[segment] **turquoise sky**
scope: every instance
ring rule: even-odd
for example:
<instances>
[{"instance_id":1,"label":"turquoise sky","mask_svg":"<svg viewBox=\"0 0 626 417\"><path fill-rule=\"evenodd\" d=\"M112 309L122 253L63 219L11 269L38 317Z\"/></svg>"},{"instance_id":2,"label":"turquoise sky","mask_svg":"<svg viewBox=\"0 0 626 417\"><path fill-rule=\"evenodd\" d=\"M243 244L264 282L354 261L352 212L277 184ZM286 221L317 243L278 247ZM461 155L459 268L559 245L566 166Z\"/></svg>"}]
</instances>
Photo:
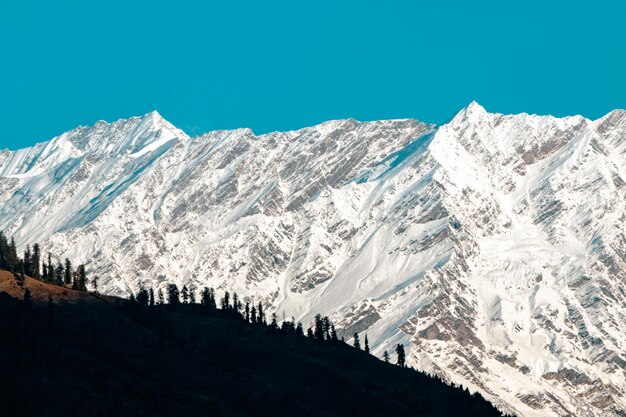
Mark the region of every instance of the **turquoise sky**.
<instances>
[{"instance_id":1,"label":"turquoise sky","mask_svg":"<svg viewBox=\"0 0 626 417\"><path fill-rule=\"evenodd\" d=\"M353 117L362 120L411 117L440 124L474 99L491 111L572 114L596 118L615 108L626 108L626 1L565 1L362 1L182 1L1 1L0 8L0 148L17 148L50 138L76 126L137 115L156 109L167 119L193 136L211 129L249 127L258 133L303 127L330 119Z\"/></svg>"}]
</instances>

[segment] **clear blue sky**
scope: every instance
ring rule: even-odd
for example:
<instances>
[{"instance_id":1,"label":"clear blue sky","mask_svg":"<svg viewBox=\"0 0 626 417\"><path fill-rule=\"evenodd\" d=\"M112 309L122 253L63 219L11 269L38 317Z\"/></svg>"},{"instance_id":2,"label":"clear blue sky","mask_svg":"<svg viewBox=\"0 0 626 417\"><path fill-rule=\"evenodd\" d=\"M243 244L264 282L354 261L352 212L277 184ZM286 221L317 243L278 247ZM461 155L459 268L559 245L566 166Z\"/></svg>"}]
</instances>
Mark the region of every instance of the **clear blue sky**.
<instances>
[{"instance_id":1,"label":"clear blue sky","mask_svg":"<svg viewBox=\"0 0 626 417\"><path fill-rule=\"evenodd\" d=\"M440 124L474 99L491 111L586 115L594 119L614 108L626 108L626 2L622 0L429 1L223 1L31 1L0 1L0 148L17 148L50 138L78 125L138 115L157 109L166 119L193 135L214 129L248 127L259 133L303 127L330 119L353 117L362 120L411 117Z\"/></svg>"}]
</instances>

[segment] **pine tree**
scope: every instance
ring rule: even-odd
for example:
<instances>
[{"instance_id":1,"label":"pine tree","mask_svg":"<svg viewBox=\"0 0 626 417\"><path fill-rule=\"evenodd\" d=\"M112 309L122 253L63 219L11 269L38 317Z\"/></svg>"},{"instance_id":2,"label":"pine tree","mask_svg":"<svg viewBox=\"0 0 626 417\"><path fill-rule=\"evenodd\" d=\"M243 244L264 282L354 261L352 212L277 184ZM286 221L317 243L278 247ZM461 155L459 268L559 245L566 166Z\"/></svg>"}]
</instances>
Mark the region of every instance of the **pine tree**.
<instances>
[{"instance_id":1,"label":"pine tree","mask_svg":"<svg viewBox=\"0 0 626 417\"><path fill-rule=\"evenodd\" d=\"M245 305L245 319L248 323L250 320L250 307L249 302L246 302Z\"/></svg>"},{"instance_id":2,"label":"pine tree","mask_svg":"<svg viewBox=\"0 0 626 417\"><path fill-rule=\"evenodd\" d=\"M281 327L281 332L284 334L290 334L295 333L295 318L294 320L293 316L291 321L287 320L284 320Z\"/></svg>"},{"instance_id":3,"label":"pine tree","mask_svg":"<svg viewBox=\"0 0 626 417\"><path fill-rule=\"evenodd\" d=\"M77 290L84 291L88 290L87 289L87 279L86 272L84 264L82 264L78 266L78 267L75 274L75 278L73 284L73 288Z\"/></svg>"},{"instance_id":4,"label":"pine tree","mask_svg":"<svg viewBox=\"0 0 626 417\"><path fill-rule=\"evenodd\" d=\"M11 272L18 272L18 259L15 242L13 238L9 241L2 231L0 231L0 268L5 269Z\"/></svg>"},{"instance_id":5,"label":"pine tree","mask_svg":"<svg viewBox=\"0 0 626 417\"><path fill-rule=\"evenodd\" d=\"M48 253L48 263L47 270L48 278L48 282L52 283L55 281L54 276L54 266L52 262L51 255L52 254Z\"/></svg>"},{"instance_id":6,"label":"pine tree","mask_svg":"<svg viewBox=\"0 0 626 417\"><path fill-rule=\"evenodd\" d=\"M324 338L325 340L329 340L331 339L330 332L331 323L329 318L326 315L323 319L323 326Z\"/></svg>"},{"instance_id":7,"label":"pine tree","mask_svg":"<svg viewBox=\"0 0 626 417\"><path fill-rule=\"evenodd\" d=\"M240 309L240 303L237 295L235 291L233 294L233 301L232 308L236 311L238 312Z\"/></svg>"},{"instance_id":8,"label":"pine tree","mask_svg":"<svg viewBox=\"0 0 626 417\"><path fill-rule=\"evenodd\" d=\"M230 309L230 295L228 291L225 291L224 295L221 301L221 309L224 310Z\"/></svg>"},{"instance_id":9,"label":"pine tree","mask_svg":"<svg viewBox=\"0 0 626 417\"><path fill-rule=\"evenodd\" d=\"M48 269L47 265L44 260L44 262L42 264L42 281L45 282L49 282Z\"/></svg>"},{"instance_id":10,"label":"pine tree","mask_svg":"<svg viewBox=\"0 0 626 417\"><path fill-rule=\"evenodd\" d=\"M17 269L18 263L18 259L16 245L14 238L12 237L8 248L7 259L9 270L14 273Z\"/></svg>"},{"instance_id":11,"label":"pine tree","mask_svg":"<svg viewBox=\"0 0 626 417\"><path fill-rule=\"evenodd\" d=\"M296 318L292 316L291 320L291 324L290 325L291 329L290 329L292 333L296 334L297 327L297 323L295 319Z\"/></svg>"},{"instance_id":12,"label":"pine tree","mask_svg":"<svg viewBox=\"0 0 626 417\"><path fill-rule=\"evenodd\" d=\"M209 287L204 287L201 293L201 297L200 302L204 307L208 309L212 309L212 289L207 288Z\"/></svg>"},{"instance_id":13,"label":"pine tree","mask_svg":"<svg viewBox=\"0 0 626 417\"><path fill-rule=\"evenodd\" d=\"M49 282L48 273L48 268L45 259L41 261L41 280L44 282Z\"/></svg>"},{"instance_id":14,"label":"pine tree","mask_svg":"<svg viewBox=\"0 0 626 417\"><path fill-rule=\"evenodd\" d=\"M397 365L401 367L405 367L405 352L403 344L399 344L396 346L397 364Z\"/></svg>"},{"instance_id":15,"label":"pine tree","mask_svg":"<svg viewBox=\"0 0 626 417\"><path fill-rule=\"evenodd\" d=\"M31 246L27 245L24 252L23 259L23 264L24 274L28 276L33 276L33 271L32 256L31 252L30 247Z\"/></svg>"},{"instance_id":16,"label":"pine tree","mask_svg":"<svg viewBox=\"0 0 626 417\"><path fill-rule=\"evenodd\" d=\"M217 305L215 295L215 290L212 288L209 289L210 293L209 302L209 307L214 310L217 309Z\"/></svg>"},{"instance_id":17,"label":"pine tree","mask_svg":"<svg viewBox=\"0 0 626 417\"><path fill-rule=\"evenodd\" d=\"M367 334L365 334L364 339L364 351L369 354L370 353L368 339Z\"/></svg>"},{"instance_id":18,"label":"pine tree","mask_svg":"<svg viewBox=\"0 0 626 417\"><path fill-rule=\"evenodd\" d=\"M93 287L93 292L96 293L98 292L98 284L99 278L98 276L94 276L91 281L92 289Z\"/></svg>"},{"instance_id":19,"label":"pine tree","mask_svg":"<svg viewBox=\"0 0 626 417\"><path fill-rule=\"evenodd\" d=\"M273 330L278 330L277 318L275 313L272 314L272 319L270 324L270 328Z\"/></svg>"},{"instance_id":20,"label":"pine tree","mask_svg":"<svg viewBox=\"0 0 626 417\"><path fill-rule=\"evenodd\" d=\"M335 329L334 324L331 324L331 340L334 341L338 341L337 334Z\"/></svg>"},{"instance_id":21,"label":"pine tree","mask_svg":"<svg viewBox=\"0 0 626 417\"><path fill-rule=\"evenodd\" d=\"M251 309L251 323L257 323L257 318L256 307L253 305Z\"/></svg>"},{"instance_id":22,"label":"pine tree","mask_svg":"<svg viewBox=\"0 0 626 417\"><path fill-rule=\"evenodd\" d=\"M73 275L72 272L72 265L69 259L67 258L65 259L64 276L64 285L68 285L72 284L72 279Z\"/></svg>"},{"instance_id":23,"label":"pine tree","mask_svg":"<svg viewBox=\"0 0 626 417\"><path fill-rule=\"evenodd\" d=\"M167 303L171 305L176 305L180 303L179 292L178 287L174 284L168 284L167 287Z\"/></svg>"},{"instance_id":24,"label":"pine tree","mask_svg":"<svg viewBox=\"0 0 626 417\"><path fill-rule=\"evenodd\" d=\"M149 306L154 306L155 304L155 300L154 291L152 287L149 290Z\"/></svg>"},{"instance_id":25,"label":"pine tree","mask_svg":"<svg viewBox=\"0 0 626 417\"><path fill-rule=\"evenodd\" d=\"M389 355L387 351L385 350L383 354L383 359L387 364L389 361Z\"/></svg>"},{"instance_id":26,"label":"pine tree","mask_svg":"<svg viewBox=\"0 0 626 417\"><path fill-rule=\"evenodd\" d=\"M136 296L136 300L139 305L144 306L148 306L150 301L149 292L144 288L142 286Z\"/></svg>"},{"instance_id":27,"label":"pine tree","mask_svg":"<svg viewBox=\"0 0 626 417\"><path fill-rule=\"evenodd\" d=\"M262 303L260 301L258 305L257 317L258 323L263 324L267 323L266 322L265 315L263 309Z\"/></svg>"},{"instance_id":28,"label":"pine tree","mask_svg":"<svg viewBox=\"0 0 626 417\"><path fill-rule=\"evenodd\" d=\"M62 286L64 282L65 271L63 266L59 261L55 269L55 283L60 286Z\"/></svg>"},{"instance_id":29,"label":"pine tree","mask_svg":"<svg viewBox=\"0 0 626 417\"><path fill-rule=\"evenodd\" d=\"M40 268L41 254L40 250L40 246L37 242L33 246L33 250L31 259L32 267L32 277L36 279L41 280Z\"/></svg>"},{"instance_id":30,"label":"pine tree","mask_svg":"<svg viewBox=\"0 0 626 417\"><path fill-rule=\"evenodd\" d=\"M8 242L3 232L0 229L0 269L8 269L7 266Z\"/></svg>"},{"instance_id":31,"label":"pine tree","mask_svg":"<svg viewBox=\"0 0 626 417\"><path fill-rule=\"evenodd\" d=\"M188 289L186 285L184 285L181 291L181 296L183 305L184 304L188 304L189 302L189 293Z\"/></svg>"},{"instance_id":32,"label":"pine tree","mask_svg":"<svg viewBox=\"0 0 626 417\"><path fill-rule=\"evenodd\" d=\"M315 339L315 336L312 328L308 328L307 331L307 338L313 339L314 337Z\"/></svg>"},{"instance_id":33,"label":"pine tree","mask_svg":"<svg viewBox=\"0 0 626 417\"><path fill-rule=\"evenodd\" d=\"M296 327L295 330L295 334L298 336L302 336L304 335L302 323L298 322Z\"/></svg>"},{"instance_id":34,"label":"pine tree","mask_svg":"<svg viewBox=\"0 0 626 417\"><path fill-rule=\"evenodd\" d=\"M189 290L189 303L191 304L195 304L196 302L195 292L195 288L193 287L192 286Z\"/></svg>"},{"instance_id":35,"label":"pine tree","mask_svg":"<svg viewBox=\"0 0 626 417\"><path fill-rule=\"evenodd\" d=\"M163 292L161 288L159 288L157 295L158 304L160 305L165 304L164 296Z\"/></svg>"},{"instance_id":36,"label":"pine tree","mask_svg":"<svg viewBox=\"0 0 626 417\"><path fill-rule=\"evenodd\" d=\"M361 350L360 344L358 332L354 334L353 342L354 348Z\"/></svg>"},{"instance_id":37,"label":"pine tree","mask_svg":"<svg viewBox=\"0 0 626 417\"><path fill-rule=\"evenodd\" d=\"M315 328L314 333L315 339L323 341L324 339L324 323L321 315L318 312L315 317L314 322L314 326Z\"/></svg>"},{"instance_id":38,"label":"pine tree","mask_svg":"<svg viewBox=\"0 0 626 417\"><path fill-rule=\"evenodd\" d=\"M25 271L24 262L20 260L18 262L18 267L20 272L19 275L19 279L21 284L23 284L25 281Z\"/></svg>"}]
</instances>

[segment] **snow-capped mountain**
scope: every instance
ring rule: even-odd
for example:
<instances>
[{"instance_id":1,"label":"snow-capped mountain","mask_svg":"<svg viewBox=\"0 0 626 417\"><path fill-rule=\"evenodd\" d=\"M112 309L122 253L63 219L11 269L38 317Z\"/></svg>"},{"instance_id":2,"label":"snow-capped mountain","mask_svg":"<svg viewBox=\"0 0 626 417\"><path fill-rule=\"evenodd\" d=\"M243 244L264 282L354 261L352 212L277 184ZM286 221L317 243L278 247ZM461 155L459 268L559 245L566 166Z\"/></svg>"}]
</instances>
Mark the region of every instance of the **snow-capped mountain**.
<instances>
[{"instance_id":1,"label":"snow-capped mountain","mask_svg":"<svg viewBox=\"0 0 626 417\"><path fill-rule=\"evenodd\" d=\"M126 295L142 286L162 286L169 282L235 291L241 296L265 303L280 318L293 316L306 322L318 311L331 316L347 340L354 332L367 333L374 355L391 352L398 342L410 347L409 364L477 390L504 410L526 416L626 416L626 111L616 110L595 121L580 117L491 114L473 102L446 124L438 127L413 120L362 122L342 119L291 132L278 132L257 136L250 130L215 131L192 139L153 112L143 117L82 127L27 149L0 152L0 228L25 244L37 241L57 256L87 263L89 274L100 276L100 291Z\"/></svg>"}]
</instances>

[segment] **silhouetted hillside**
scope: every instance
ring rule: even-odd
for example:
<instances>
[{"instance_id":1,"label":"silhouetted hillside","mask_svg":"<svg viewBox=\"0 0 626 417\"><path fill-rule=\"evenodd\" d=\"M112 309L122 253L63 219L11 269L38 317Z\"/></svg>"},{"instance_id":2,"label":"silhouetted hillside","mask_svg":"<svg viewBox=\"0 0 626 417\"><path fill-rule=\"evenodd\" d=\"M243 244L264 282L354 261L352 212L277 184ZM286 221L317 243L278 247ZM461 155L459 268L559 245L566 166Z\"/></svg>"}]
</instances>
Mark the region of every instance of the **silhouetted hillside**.
<instances>
[{"instance_id":1,"label":"silhouetted hillside","mask_svg":"<svg viewBox=\"0 0 626 417\"><path fill-rule=\"evenodd\" d=\"M386 363L340 342L322 342L291 334L286 335L262 325L248 323L233 311L205 311L198 305L189 305L142 307L126 300L67 289L26 278L23 284L9 272L0 271L0 403L5 416L311 416L499 416L498 412L483 399L414 371Z\"/></svg>"}]
</instances>

